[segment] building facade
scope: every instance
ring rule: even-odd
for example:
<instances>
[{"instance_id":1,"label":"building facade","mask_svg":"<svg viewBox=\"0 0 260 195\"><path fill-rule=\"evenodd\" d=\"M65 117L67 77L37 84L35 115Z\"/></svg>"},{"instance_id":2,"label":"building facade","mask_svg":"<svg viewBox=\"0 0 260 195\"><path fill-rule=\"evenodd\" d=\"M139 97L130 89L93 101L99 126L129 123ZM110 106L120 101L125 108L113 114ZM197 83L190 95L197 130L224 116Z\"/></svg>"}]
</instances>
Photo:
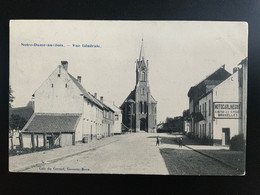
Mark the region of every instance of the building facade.
<instances>
[{"instance_id":1,"label":"building facade","mask_svg":"<svg viewBox=\"0 0 260 195\"><path fill-rule=\"evenodd\" d=\"M199 84L191 88L188 95L190 98L190 109L192 121L191 126L192 132L195 138L202 140L206 140L208 143L216 145L230 145L231 138L235 136L243 133L244 129L241 124L242 116L246 115L242 111L243 101L241 101L242 77L240 76L242 69L234 68L233 74L228 74L223 70L218 69L213 75L221 73L222 76L219 76L220 80L216 82L214 80L208 81L210 76L203 81L202 82L211 84L216 83L216 85L210 86L205 85L206 90L200 90L201 92L197 98L192 100L191 91L195 89ZM221 80L226 77L227 79ZM200 89L204 89L201 86ZM196 102L196 104L192 103Z\"/></svg>"},{"instance_id":2,"label":"building facade","mask_svg":"<svg viewBox=\"0 0 260 195\"><path fill-rule=\"evenodd\" d=\"M109 107L103 103L103 97L97 98L96 94L93 95L85 90L81 83L81 76L78 76L77 79L68 73L68 61L62 61L61 63L33 94L34 106L34 113L23 129L22 134L23 138L31 141L29 142L31 147L42 146L46 146L47 143L52 146L57 145L63 146L68 145L73 145L77 142L87 142L104 137L113 135L114 115L114 111ZM24 143L28 143L25 140Z\"/></svg>"},{"instance_id":3,"label":"building facade","mask_svg":"<svg viewBox=\"0 0 260 195\"><path fill-rule=\"evenodd\" d=\"M149 83L148 74L149 70L148 59L146 62L143 53L143 42L142 42L140 54L139 58L136 62L136 83L135 88L129 95L125 100L121 106L123 117L123 124L129 131L133 131L138 132L141 130L148 132L156 132L156 127L157 123L156 119L157 117L157 102L151 94Z\"/></svg>"}]
</instances>

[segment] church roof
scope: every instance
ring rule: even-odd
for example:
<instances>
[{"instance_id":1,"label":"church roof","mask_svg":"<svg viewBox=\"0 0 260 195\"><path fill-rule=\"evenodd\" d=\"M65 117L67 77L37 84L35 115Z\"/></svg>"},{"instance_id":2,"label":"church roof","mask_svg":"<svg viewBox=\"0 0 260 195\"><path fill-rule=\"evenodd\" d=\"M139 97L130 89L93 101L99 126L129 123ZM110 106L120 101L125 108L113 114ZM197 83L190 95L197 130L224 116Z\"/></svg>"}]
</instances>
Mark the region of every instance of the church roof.
<instances>
[{"instance_id":1,"label":"church roof","mask_svg":"<svg viewBox=\"0 0 260 195\"><path fill-rule=\"evenodd\" d=\"M156 103L157 103L157 102L151 94L151 102Z\"/></svg>"},{"instance_id":2,"label":"church roof","mask_svg":"<svg viewBox=\"0 0 260 195\"><path fill-rule=\"evenodd\" d=\"M120 107L122 110L123 105L129 100L131 100L135 101L135 90L132 90L125 100Z\"/></svg>"}]
</instances>

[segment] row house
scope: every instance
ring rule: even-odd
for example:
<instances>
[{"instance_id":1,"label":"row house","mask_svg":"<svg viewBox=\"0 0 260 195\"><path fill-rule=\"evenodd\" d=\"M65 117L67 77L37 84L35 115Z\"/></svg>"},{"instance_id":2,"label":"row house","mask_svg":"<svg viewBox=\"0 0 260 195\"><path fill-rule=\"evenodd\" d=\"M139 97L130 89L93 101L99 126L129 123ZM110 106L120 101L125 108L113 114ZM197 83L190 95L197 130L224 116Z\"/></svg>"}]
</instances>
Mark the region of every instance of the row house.
<instances>
[{"instance_id":1,"label":"row house","mask_svg":"<svg viewBox=\"0 0 260 195\"><path fill-rule=\"evenodd\" d=\"M35 147L46 146L48 143L53 146L56 145L64 146L69 145L75 145L76 142L88 142L94 139L101 139L101 138L113 135L114 117L114 110L103 103L103 96L98 99L96 93L93 95L84 89L81 83L81 76L78 76L77 79L68 73L68 61L62 61L61 63L33 94L34 108L35 106L34 113L23 129L21 136L23 147Z\"/></svg>"},{"instance_id":2,"label":"row house","mask_svg":"<svg viewBox=\"0 0 260 195\"><path fill-rule=\"evenodd\" d=\"M234 68L232 75L225 70L225 66L223 66L217 70L197 85L191 88L188 94L190 101L191 125L190 124L191 131L194 137L202 140L206 140L210 143L216 145L229 145L232 137L236 135L245 133L245 128L243 128L243 123L242 116L245 115L245 109L242 115L242 108L245 103L242 98L244 97L242 90L243 90L243 81L241 75L242 70L244 69Z\"/></svg>"}]
</instances>

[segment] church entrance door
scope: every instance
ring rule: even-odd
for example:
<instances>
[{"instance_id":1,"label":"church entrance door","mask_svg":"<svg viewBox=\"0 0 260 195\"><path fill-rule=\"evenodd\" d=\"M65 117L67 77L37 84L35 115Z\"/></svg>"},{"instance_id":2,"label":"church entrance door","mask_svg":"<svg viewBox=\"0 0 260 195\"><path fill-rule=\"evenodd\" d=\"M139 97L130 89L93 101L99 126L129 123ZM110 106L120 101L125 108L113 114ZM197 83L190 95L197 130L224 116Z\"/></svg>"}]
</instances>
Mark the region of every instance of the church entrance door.
<instances>
[{"instance_id":1,"label":"church entrance door","mask_svg":"<svg viewBox=\"0 0 260 195\"><path fill-rule=\"evenodd\" d=\"M146 131L146 122L145 118L141 118L140 121L140 130Z\"/></svg>"}]
</instances>

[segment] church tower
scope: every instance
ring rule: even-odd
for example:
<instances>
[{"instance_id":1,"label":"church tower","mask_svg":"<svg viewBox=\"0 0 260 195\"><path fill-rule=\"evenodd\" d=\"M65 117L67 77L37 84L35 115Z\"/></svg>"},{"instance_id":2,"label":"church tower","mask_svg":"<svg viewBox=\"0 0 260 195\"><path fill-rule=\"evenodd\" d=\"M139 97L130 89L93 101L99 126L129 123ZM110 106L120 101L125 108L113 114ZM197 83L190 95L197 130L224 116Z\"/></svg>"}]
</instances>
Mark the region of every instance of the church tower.
<instances>
[{"instance_id":1,"label":"church tower","mask_svg":"<svg viewBox=\"0 0 260 195\"><path fill-rule=\"evenodd\" d=\"M136 61L136 83L135 88L129 95L121 107L123 111L123 123L131 129L132 129L136 132L142 131L151 132L156 132L156 121L157 109L156 111L157 102L151 95L148 77L149 69L148 60L145 61L144 50L143 40L142 40L139 58Z\"/></svg>"}]
</instances>

